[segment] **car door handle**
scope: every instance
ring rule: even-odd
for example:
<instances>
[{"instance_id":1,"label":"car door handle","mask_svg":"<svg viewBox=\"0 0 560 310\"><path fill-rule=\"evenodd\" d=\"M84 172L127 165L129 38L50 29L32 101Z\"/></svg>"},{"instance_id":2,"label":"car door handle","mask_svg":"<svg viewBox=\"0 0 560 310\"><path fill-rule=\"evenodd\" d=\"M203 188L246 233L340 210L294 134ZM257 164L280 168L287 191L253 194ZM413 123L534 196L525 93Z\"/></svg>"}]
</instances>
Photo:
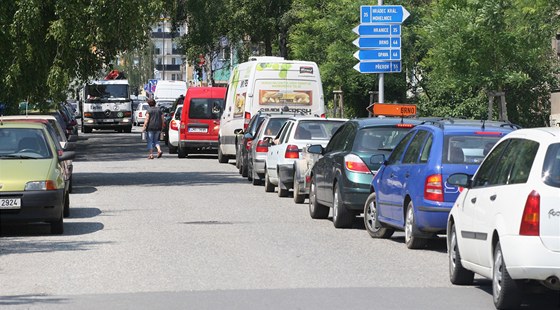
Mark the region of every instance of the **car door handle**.
<instances>
[{"instance_id":1,"label":"car door handle","mask_svg":"<svg viewBox=\"0 0 560 310\"><path fill-rule=\"evenodd\" d=\"M497 197L497 195L495 194L493 195L491 195L490 198L491 201L495 201L495 200Z\"/></svg>"},{"instance_id":2,"label":"car door handle","mask_svg":"<svg viewBox=\"0 0 560 310\"><path fill-rule=\"evenodd\" d=\"M472 204L476 203L477 198L475 197L471 199L471 203L474 203Z\"/></svg>"}]
</instances>

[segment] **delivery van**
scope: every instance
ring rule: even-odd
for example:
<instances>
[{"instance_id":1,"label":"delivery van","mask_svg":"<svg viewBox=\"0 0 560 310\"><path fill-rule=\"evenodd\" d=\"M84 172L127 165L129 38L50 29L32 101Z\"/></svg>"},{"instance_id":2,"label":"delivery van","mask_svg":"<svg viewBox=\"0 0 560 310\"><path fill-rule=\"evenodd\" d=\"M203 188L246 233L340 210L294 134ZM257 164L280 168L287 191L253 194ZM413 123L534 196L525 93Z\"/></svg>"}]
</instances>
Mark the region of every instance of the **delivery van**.
<instances>
[{"instance_id":1,"label":"delivery van","mask_svg":"<svg viewBox=\"0 0 560 310\"><path fill-rule=\"evenodd\" d=\"M184 96L187 90L187 85L185 81L171 80L158 80L156 86L154 93L154 98L156 102L161 101L170 101L172 102L180 96L182 95Z\"/></svg>"},{"instance_id":2,"label":"delivery van","mask_svg":"<svg viewBox=\"0 0 560 310\"><path fill-rule=\"evenodd\" d=\"M223 87L189 87L186 93L181 114L181 118L179 132L179 137L177 153L179 158L185 158L188 154L199 153L215 153L218 145L218 136L220 124L220 118L224 109L227 88Z\"/></svg>"},{"instance_id":3,"label":"delivery van","mask_svg":"<svg viewBox=\"0 0 560 310\"><path fill-rule=\"evenodd\" d=\"M306 61L286 60L281 57L251 57L248 62L238 64L234 69L230 77L226 99L225 109L222 114L219 134L218 159L219 163L226 163L231 158L235 158L237 141L247 126L252 116L260 112L271 114L278 113L325 116L325 105L321 78L317 64L313 62Z\"/></svg>"}]
</instances>

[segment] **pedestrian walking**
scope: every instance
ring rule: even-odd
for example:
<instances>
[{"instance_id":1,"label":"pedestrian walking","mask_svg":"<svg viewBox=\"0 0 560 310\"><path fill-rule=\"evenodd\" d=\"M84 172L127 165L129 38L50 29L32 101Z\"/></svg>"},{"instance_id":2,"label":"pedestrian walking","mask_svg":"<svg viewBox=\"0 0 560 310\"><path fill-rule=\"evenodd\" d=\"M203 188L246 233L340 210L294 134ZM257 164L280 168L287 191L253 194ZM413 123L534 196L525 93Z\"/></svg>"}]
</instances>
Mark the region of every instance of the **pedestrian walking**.
<instances>
[{"instance_id":1,"label":"pedestrian walking","mask_svg":"<svg viewBox=\"0 0 560 310\"><path fill-rule=\"evenodd\" d=\"M164 118L163 114L160 109L155 106L157 104L153 98L149 98L147 101L149 107L146 113L146 118L143 127L143 131L145 131L147 136L147 147L149 152L148 159L154 159L153 151L154 153L154 148L157 149L157 156L159 159L162 155L161 148L159 144L160 135L163 127L164 122Z\"/></svg>"}]
</instances>

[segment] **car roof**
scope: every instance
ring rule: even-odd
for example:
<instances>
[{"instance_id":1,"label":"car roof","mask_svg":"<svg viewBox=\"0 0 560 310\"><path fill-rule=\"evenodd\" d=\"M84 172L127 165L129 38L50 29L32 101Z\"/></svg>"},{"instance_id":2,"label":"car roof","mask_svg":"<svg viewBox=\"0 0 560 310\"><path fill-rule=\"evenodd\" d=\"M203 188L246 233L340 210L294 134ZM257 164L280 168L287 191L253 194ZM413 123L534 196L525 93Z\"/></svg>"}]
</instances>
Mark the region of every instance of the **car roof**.
<instances>
[{"instance_id":1,"label":"car roof","mask_svg":"<svg viewBox=\"0 0 560 310\"><path fill-rule=\"evenodd\" d=\"M52 115L41 115L34 114L30 115L14 115L2 116L1 119L4 120L27 120L25 119L34 120L39 120L43 119L46 120L51 119L56 120L56 118Z\"/></svg>"},{"instance_id":2,"label":"car roof","mask_svg":"<svg viewBox=\"0 0 560 310\"><path fill-rule=\"evenodd\" d=\"M509 133L505 138L529 138L534 140L553 143L557 143L560 138L560 127L537 127L535 128L528 128L516 130Z\"/></svg>"}]
</instances>

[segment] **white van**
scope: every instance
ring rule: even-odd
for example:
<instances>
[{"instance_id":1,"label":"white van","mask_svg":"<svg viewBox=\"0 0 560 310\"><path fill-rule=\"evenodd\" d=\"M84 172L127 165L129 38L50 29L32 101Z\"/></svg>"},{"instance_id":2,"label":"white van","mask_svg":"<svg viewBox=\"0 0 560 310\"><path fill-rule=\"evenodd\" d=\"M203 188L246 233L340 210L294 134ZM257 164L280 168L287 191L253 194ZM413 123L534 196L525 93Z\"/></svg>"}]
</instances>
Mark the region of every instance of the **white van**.
<instances>
[{"instance_id":1,"label":"white van","mask_svg":"<svg viewBox=\"0 0 560 310\"><path fill-rule=\"evenodd\" d=\"M281 57L251 57L249 61L236 65L230 77L226 99L225 109L221 118L219 136L218 159L220 163L225 163L236 154L237 136L244 131L252 116L259 112L299 114L325 116L325 105L321 78L317 64L313 62L305 61L286 60Z\"/></svg>"},{"instance_id":2,"label":"white van","mask_svg":"<svg viewBox=\"0 0 560 310\"><path fill-rule=\"evenodd\" d=\"M182 95L185 96L187 88L187 85L185 81L171 80L158 80L156 86L154 93L154 99L157 101L155 102L164 100L173 101Z\"/></svg>"}]
</instances>

